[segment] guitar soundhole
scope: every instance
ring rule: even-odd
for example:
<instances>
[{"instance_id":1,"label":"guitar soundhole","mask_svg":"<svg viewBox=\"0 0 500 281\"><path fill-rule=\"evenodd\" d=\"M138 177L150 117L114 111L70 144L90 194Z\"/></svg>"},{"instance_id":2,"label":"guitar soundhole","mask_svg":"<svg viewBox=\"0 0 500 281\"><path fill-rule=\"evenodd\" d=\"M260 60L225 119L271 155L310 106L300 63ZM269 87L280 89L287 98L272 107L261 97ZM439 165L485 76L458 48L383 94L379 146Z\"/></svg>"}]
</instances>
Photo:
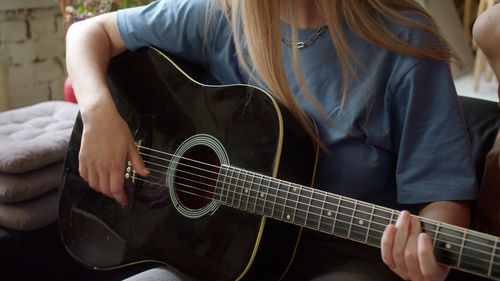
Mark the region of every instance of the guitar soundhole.
<instances>
[{"instance_id":1,"label":"guitar soundhole","mask_svg":"<svg viewBox=\"0 0 500 281\"><path fill-rule=\"evenodd\" d=\"M179 162L175 175L175 189L176 195L179 201L185 208L194 210L203 208L211 202L213 198L217 177L220 168L220 162L216 154L211 148L202 145L198 145L187 150L183 155Z\"/></svg>"}]
</instances>

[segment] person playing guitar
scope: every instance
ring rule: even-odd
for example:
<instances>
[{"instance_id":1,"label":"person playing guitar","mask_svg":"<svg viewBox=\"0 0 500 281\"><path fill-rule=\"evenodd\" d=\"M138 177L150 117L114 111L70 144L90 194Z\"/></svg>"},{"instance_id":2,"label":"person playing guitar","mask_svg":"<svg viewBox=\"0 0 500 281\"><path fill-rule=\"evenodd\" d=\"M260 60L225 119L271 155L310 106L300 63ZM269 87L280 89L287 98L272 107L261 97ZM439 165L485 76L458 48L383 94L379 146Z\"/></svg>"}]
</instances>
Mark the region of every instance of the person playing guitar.
<instances>
[{"instance_id":1,"label":"person playing guitar","mask_svg":"<svg viewBox=\"0 0 500 281\"><path fill-rule=\"evenodd\" d=\"M381 241L381 254L373 248L330 237L318 232L304 230L293 261L283 280L444 280L451 269L436 262L430 235L422 232L420 220L409 213L466 228L470 222L470 212L467 200L476 199L475 176L467 134L448 64L455 56L429 16L418 4L410 0L274 0L270 1L240 0L167 0L153 2L147 6L121 10L73 24L67 34L67 67L80 108L83 129L79 159L79 173L89 186L125 206L129 203L124 189L123 164L128 159L139 176L147 179L151 172L144 164L126 122L119 116L106 83L106 69L111 58L125 51L152 45L178 58L202 65L223 84L250 84L267 90L289 109L311 138L321 147L313 187L331 192L403 211L395 223L386 225ZM165 267L159 274L165 278L177 274ZM130 278L148 278L148 273ZM315 120L317 131L308 116Z\"/></svg>"}]
</instances>

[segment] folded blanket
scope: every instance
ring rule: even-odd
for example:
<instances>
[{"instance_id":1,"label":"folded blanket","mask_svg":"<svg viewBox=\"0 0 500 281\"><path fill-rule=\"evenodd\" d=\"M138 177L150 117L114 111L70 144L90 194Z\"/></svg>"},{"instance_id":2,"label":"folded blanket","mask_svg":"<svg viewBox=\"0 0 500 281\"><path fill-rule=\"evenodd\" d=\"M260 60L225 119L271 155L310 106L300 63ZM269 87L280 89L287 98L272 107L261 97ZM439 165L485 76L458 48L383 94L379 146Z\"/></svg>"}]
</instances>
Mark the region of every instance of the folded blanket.
<instances>
[{"instance_id":1,"label":"folded blanket","mask_svg":"<svg viewBox=\"0 0 500 281\"><path fill-rule=\"evenodd\" d=\"M0 113L0 172L7 173L22 173L35 170L55 163L63 161L69 141L72 129L78 110L78 106L72 103L60 101L49 101L30 106L16 109Z\"/></svg>"},{"instance_id":2,"label":"folded blanket","mask_svg":"<svg viewBox=\"0 0 500 281\"><path fill-rule=\"evenodd\" d=\"M0 203L0 226L16 230L22 230L26 231L38 229L53 223L57 217L57 204L58 192L55 190L37 198L19 203Z\"/></svg>"},{"instance_id":3,"label":"folded blanket","mask_svg":"<svg viewBox=\"0 0 500 281\"><path fill-rule=\"evenodd\" d=\"M0 173L0 202L5 203L18 202L32 199L59 187L61 180L63 169L63 164L61 162L32 171L20 174L14 174Z\"/></svg>"}]
</instances>

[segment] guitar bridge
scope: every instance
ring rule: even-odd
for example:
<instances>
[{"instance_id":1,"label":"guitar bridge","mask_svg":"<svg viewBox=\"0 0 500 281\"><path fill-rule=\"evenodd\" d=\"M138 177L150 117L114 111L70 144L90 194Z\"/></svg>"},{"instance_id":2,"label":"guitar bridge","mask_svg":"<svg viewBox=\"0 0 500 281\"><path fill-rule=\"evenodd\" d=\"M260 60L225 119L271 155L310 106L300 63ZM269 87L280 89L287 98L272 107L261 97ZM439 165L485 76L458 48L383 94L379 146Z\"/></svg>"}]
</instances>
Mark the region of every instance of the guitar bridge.
<instances>
[{"instance_id":1,"label":"guitar bridge","mask_svg":"<svg viewBox=\"0 0 500 281\"><path fill-rule=\"evenodd\" d=\"M127 165L125 176L126 179L132 179L132 183L135 183L136 173L137 172L133 169L131 161L129 161L128 160ZM138 153L139 151L140 153L140 149L143 143L143 141L141 138L136 144ZM130 174L132 171L132 175Z\"/></svg>"},{"instance_id":2,"label":"guitar bridge","mask_svg":"<svg viewBox=\"0 0 500 281\"><path fill-rule=\"evenodd\" d=\"M136 131L134 135L135 135L137 150L140 154L142 147L150 145L151 141L151 135L153 128L153 124L154 118L150 115L142 115L140 125ZM126 179L131 179L132 183L136 183L136 172L132 166L131 161L128 161L127 164L125 176Z\"/></svg>"}]
</instances>

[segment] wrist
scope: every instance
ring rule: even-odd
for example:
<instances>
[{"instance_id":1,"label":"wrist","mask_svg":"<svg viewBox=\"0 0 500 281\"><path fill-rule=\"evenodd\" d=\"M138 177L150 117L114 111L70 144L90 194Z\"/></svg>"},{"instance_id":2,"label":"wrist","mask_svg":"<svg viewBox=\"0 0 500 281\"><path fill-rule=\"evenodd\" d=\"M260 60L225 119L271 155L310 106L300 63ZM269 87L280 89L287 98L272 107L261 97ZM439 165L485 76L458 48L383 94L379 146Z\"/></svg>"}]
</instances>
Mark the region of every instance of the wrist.
<instances>
[{"instance_id":1,"label":"wrist","mask_svg":"<svg viewBox=\"0 0 500 281\"><path fill-rule=\"evenodd\" d=\"M89 100L84 101L86 102L80 103L79 101L79 107L82 120L84 124L91 122L95 120L98 122L104 118L108 119L110 115L118 114L115 106L110 96L106 97L96 98Z\"/></svg>"}]
</instances>

